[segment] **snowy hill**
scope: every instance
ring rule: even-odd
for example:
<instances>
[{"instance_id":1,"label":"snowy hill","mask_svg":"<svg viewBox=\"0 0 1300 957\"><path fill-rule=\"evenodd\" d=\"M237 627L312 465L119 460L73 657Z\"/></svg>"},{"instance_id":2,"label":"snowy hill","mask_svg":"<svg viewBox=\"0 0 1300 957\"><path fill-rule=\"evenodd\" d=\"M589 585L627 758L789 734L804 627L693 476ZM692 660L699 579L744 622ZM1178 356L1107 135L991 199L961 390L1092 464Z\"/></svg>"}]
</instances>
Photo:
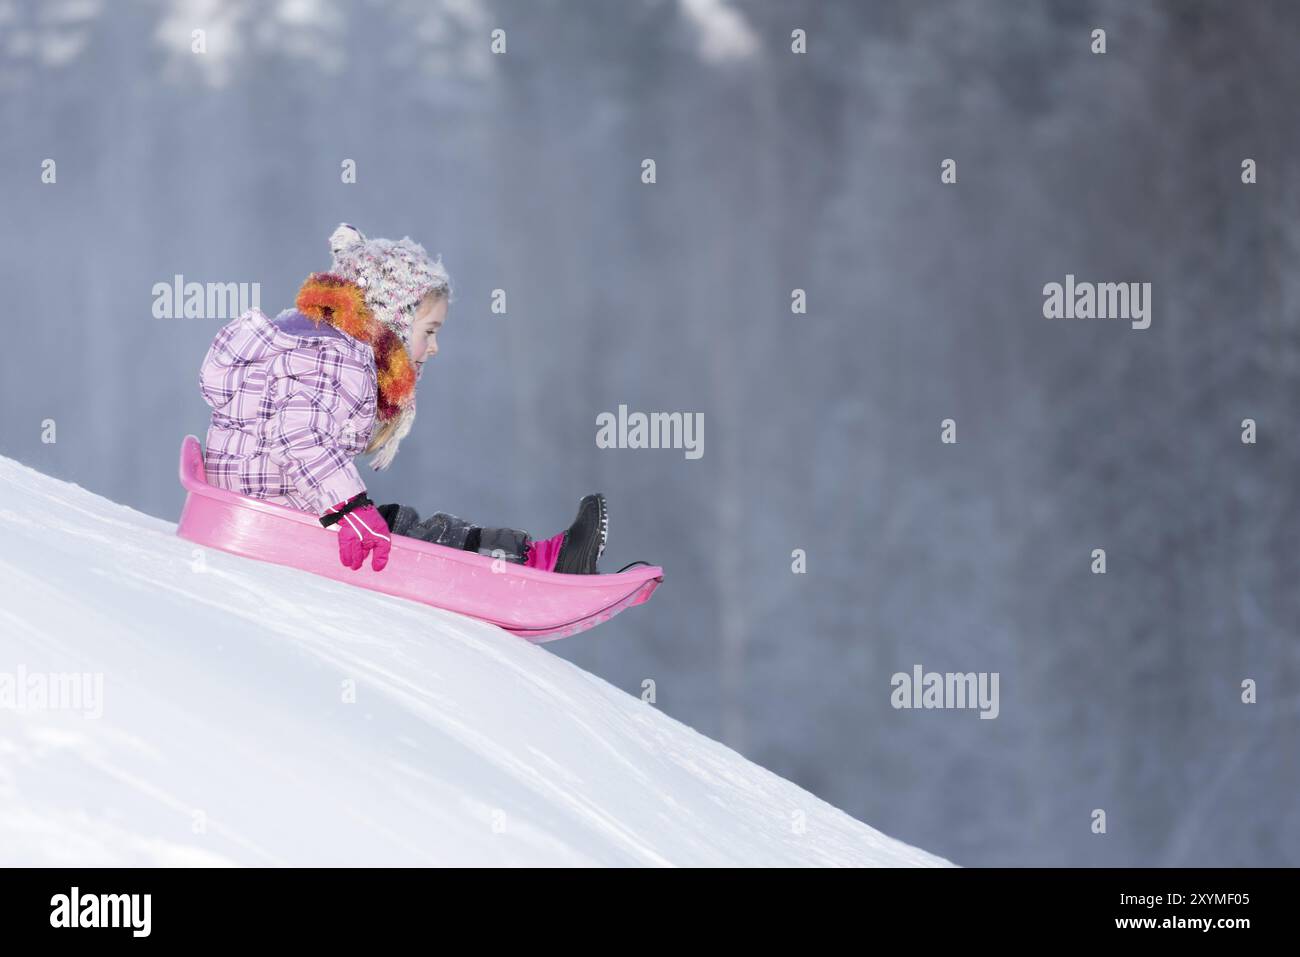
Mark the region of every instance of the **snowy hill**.
<instances>
[{"instance_id":1,"label":"snowy hill","mask_svg":"<svg viewBox=\"0 0 1300 957\"><path fill-rule=\"evenodd\" d=\"M173 536L175 527L0 457L0 839L0 865L378 864L419 865L942 865L945 861L887 837L546 650L482 623L297 572L202 549ZM572 640L601 640L599 631Z\"/></svg>"}]
</instances>

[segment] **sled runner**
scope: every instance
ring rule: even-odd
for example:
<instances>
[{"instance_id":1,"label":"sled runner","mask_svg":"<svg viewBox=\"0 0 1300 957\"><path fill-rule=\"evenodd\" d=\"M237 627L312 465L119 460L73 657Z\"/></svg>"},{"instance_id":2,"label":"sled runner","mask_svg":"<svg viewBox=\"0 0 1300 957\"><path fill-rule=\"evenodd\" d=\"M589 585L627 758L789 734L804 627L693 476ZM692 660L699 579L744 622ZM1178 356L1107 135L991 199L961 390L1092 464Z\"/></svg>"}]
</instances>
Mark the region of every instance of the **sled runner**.
<instances>
[{"instance_id":1,"label":"sled runner","mask_svg":"<svg viewBox=\"0 0 1300 957\"><path fill-rule=\"evenodd\" d=\"M376 573L368 562L357 572L340 564L334 532L321 526L317 516L208 485L200 440L190 434L181 445L179 474L187 495L176 533L188 541L234 554L300 569L375 591L416 601L486 621L531 641L542 642L570 636L604 622L625 609L646 602L664 577L660 566L637 567L610 575L571 575L542 571L479 554L394 535L388 565Z\"/></svg>"}]
</instances>

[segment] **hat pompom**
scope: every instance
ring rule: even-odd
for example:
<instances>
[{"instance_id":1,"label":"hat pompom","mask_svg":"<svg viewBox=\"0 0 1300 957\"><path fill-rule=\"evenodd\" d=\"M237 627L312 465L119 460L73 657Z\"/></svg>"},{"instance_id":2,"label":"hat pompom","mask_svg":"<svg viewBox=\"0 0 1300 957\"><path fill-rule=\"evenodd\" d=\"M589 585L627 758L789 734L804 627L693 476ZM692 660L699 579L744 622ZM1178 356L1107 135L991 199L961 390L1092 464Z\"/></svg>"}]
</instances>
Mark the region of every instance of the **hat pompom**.
<instances>
[{"instance_id":1,"label":"hat pompom","mask_svg":"<svg viewBox=\"0 0 1300 957\"><path fill-rule=\"evenodd\" d=\"M337 257L341 253L366 242L365 237L356 227L346 223L341 223L330 236L330 246L332 254Z\"/></svg>"}]
</instances>

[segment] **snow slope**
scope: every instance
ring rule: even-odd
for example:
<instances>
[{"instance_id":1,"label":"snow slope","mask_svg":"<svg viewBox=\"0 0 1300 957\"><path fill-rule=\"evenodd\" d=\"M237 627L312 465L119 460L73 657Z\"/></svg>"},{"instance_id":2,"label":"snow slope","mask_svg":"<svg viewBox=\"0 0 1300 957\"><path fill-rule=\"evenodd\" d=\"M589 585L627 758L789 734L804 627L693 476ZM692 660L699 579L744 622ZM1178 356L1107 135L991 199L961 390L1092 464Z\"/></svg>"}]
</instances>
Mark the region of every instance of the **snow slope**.
<instances>
[{"instance_id":1,"label":"snow slope","mask_svg":"<svg viewBox=\"0 0 1300 957\"><path fill-rule=\"evenodd\" d=\"M324 865L941 865L947 862L881 834L626 693L544 650L490 625L282 568L198 548L174 536L174 526L0 458L0 865ZM88 675L81 699L51 700L59 676ZM602 640L599 630L572 640Z\"/></svg>"}]
</instances>

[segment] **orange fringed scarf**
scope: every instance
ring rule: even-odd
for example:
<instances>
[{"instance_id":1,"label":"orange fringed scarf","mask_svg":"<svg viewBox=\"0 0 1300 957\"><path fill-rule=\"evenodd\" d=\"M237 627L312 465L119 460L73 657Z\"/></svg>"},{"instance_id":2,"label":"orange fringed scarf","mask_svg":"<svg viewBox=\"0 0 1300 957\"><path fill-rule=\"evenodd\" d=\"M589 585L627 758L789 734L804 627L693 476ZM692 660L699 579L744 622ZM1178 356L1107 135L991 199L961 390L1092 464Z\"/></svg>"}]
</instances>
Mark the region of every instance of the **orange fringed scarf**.
<instances>
[{"instance_id":1,"label":"orange fringed scarf","mask_svg":"<svg viewBox=\"0 0 1300 957\"><path fill-rule=\"evenodd\" d=\"M324 321L357 340L369 344L373 350L378 383L377 418L382 423L386 423L411 407L415 395L416 373L405 346L399 337L376 319L365 301L364 290L355 283L332 273L312 273L302 285L295 303L299 311L318 322Z\"/></svg>"}]
</instances>

